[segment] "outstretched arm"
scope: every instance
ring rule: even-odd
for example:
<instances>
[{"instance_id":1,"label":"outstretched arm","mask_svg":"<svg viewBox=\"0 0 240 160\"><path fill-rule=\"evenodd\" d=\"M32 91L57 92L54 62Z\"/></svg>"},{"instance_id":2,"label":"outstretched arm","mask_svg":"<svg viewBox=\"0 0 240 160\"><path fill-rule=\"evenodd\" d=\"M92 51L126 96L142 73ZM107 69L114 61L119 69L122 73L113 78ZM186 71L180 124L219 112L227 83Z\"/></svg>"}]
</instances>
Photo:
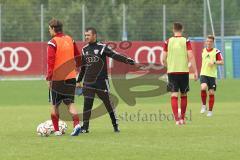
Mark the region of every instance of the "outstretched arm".
<instances>
[{"instance_id":1,"label":"outstretched arm","mask_svg":"<svg viewBox=\"0 0 240 160\"><path fill-rule=\"evenodd\" d=\"M135 64L135 61L134 60L130 58L125 56L125 55L120 54L106 46L104 50L104 52L106 55L107 56L113 58L114 60L128 64L133 65Z\"/></svg>"}]
</instances>

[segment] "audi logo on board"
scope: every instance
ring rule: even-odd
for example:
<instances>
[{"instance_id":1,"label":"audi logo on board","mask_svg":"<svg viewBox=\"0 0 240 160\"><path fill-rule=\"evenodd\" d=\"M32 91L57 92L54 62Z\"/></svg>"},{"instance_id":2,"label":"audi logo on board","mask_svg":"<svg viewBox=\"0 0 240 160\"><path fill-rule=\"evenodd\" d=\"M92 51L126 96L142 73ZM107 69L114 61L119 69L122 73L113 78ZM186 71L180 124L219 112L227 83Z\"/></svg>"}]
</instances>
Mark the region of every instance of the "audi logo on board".
<instances>
[{"instance_id":1,"label":"audi logo on board","mask_svg":"<svg viewBox=\"0 0 240 160\"><path fill-rule=\"evenodd\" d=\"M15 71L23 71L27 70L30 66L32 62L32 57L31 53L27 48L23 47L18 47L14 48L8 47L2 47L4 48L0 48L0 71L8 72ZM140 63L141 56L146 56L148 65L146 69L149 69L160 70L164 67L160 64L160 66L157 62L161 61L162 54L163 48L160 46L148 47L150 46L140 46L135 53L134 58L136 62L136 63ZM96 57L89 57L85 60L89 63L90 62L95 62L99 61L99 57L94 56ZM20 58L22 54L26 54L23 56L27 56L27 61L23 64L19 65L20 63ZM6 53L10 53L10 54L9 58L6 58ZM159 53L160 51L160 55L159 57L160 59L157 58L157 53ZM5 65L8 64L10 65Z\"/></svg>"},{"instance_id":2,"label":"audi logo on board","mask_svg":"<svg viewBox=\"0 0 240 160\"><path fill-rule=\"evenodd\" d=\"M31 53L27 48L21 47L14 48L8 47L2 47L4 48L0 48L0 70L7 72L14 71L23 71L27 70L30 66L32 62L32 57ZM20 56L21 54L25 54L27 57L27 62L23 65L19 66L20 60L19 62ZM6 53L10 53L9 60L9 64L11 65L6 66L7 61L6 54Z\"/></svg>"},{"instance_id":3,"label":"audi logo on board","mask_svg":"<svg viewBox=\"0 0 240 160\"><path fill-rule=\"evenodd\" d=\"M141 46L143 47L138 48L138 50L136 51L134 59L135 59L136 63L139 63L139 57L142 56L142 55L147 53L147 60L148 66L146 66L146 69L150 69L159 70L163 69L164 67L162 64L162 54L163 48L159 46L151 47L145 46ZM159 60L161 63L161 65L156 65L158 60L157 61L156 55L156 51L160 51L160 55ZM143 51L147 51L146 53Z\"/></svg>"}]
</instances>

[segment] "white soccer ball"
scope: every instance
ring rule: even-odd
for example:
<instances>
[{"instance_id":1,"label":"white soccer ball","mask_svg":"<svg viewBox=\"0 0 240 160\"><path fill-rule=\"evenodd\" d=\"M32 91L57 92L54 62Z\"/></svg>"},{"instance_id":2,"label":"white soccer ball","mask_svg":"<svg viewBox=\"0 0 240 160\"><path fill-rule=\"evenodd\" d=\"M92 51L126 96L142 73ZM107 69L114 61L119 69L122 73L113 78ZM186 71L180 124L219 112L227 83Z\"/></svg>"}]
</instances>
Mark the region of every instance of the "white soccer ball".
<instances>
[{"instance_id":1,"label":"white soccer ball","mask_svg":"<svg viewBox=\"0 0 240 160\"><path fill-rule=\"evenodd\" d=\"M65 134L67 130L67 126L66 122L65 122L61 120L59 120L59 131L63 133L64 134Z\"/></svg>"},{"instance_id":2,"label":"white soccer ball","mask_svg":"<svg viewBox=\"0 0 240 160\"><path fill-rule=\"evenodd\" d=\"M52 123L52 120L48 120L44 122L50 129L52 134L54 131L54 127Z\"/></svg>"},{"instance_id":3,"label":"white soccer ball","mask_svg":"<svg viewBox=\"0 0 240 160\"><path fill-rule=\"evenodd\" d=\"M61 120L60 119L58 125L59 123L59 131L63 133L64 134L65 134L67 129L67 125L66 122L65 122ZM52 123L52 120L48 120L43 123L46 124L50 130L52 134L54 131L54 127Z\"/></svg>"},{"instance_id":4,"label":"white soccer ball","mask_svg":"<svg viewBox=\"0 0 240 160\"><path fill-rule=\"evenodd\" d=\"M48 125L44 123L42 123L38 125L37 128L37 134L40 136L44 137L48 137L51 133L51 131Z\"/></svg>"}]
</instances>

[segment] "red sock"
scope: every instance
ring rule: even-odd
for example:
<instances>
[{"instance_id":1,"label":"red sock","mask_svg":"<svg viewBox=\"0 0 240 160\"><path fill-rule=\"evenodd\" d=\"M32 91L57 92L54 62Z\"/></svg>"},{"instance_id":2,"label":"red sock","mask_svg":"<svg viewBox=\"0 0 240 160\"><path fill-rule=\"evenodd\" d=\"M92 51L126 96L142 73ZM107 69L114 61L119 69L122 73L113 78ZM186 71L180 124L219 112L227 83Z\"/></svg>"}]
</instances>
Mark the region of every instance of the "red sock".
<instances>
[{"instance_id":1,"label":"red sock","mask_svg":"<svg viewBox=\"0 0 240 160\"><path fill-rule=\"evenodd\" d=\"M214 95L209 95L209 111L212 111L214 104L214 98L215 100Z\"/></svg>"},{"instance_id":2,"label":"red sock","mask_svg":"<svg viewBox=\"0 0 240 160\"><path fill-rule=\"evenodd\" d=\"M79 124L79 120L80 122L79 117L76 113L76 115L73 115L73 127L74 127Z\"/></svg>"},{"instance_id":3,"label":"red sock","mask_svg":"<svg viewBox=\"0 0 240 160\"><path fill-rule=\"evenodd\" d=\"M202 90L201 93L202 104L205 105L206 105L206 103L207 95L206 90Z\"/></svg>"},{"instance_id":4,"label":"red sock","mask_svg":"<svg viewBox=\"0 0 240 160\"><path fill-rule=\"evenodd\" d=\"M172 110L175 120L178 121L179 120L178 113L178 97L171 97L171 100Z\"/></svg>"},{"instance_id":5,"label":"red sock","mask_svg":"<svg viewBox=\"0 0 240 160\"><path fill-rule=\"evenodd\" d=\"M59 115L57 114L51 114L51 117L54 128L55 131L59 131L59 127L58 123L59 119Z\"/></svg>"},{"instance_id":6,"label":"red sock","mask_svg":"<svg viewBox=\"0 0 240 160\"><path fill-rule=\"evenodd\" d=\"M185 115L187 106L187 96L182 96L181 99L181 119L185 120L183 119L185 119Z\"/></svg>"}]
</instances>

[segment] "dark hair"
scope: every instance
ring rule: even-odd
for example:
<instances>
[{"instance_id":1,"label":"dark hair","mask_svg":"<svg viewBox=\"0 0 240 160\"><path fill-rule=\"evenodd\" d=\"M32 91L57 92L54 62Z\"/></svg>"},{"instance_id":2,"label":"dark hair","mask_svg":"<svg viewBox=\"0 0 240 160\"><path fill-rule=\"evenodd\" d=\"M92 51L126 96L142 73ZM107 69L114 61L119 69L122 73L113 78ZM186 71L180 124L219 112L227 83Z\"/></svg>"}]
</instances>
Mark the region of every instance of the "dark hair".
<instances>
[{"instance_id":1,"label":"dark hair","mask_svg":"<svg viewBox=\"0 0 240 160\"><path fill-rule=\"evenodd\" d=\"M213 39L211 40L215 41L215 37L212 35L208 35L207 38L209 39Z\"/></svg>"},{"instance_id":2,"label":"dark hair","mask_svg":"<svg viewBox=\"0 0 240 160\"><path fill-rule=\"evenodd\" d=\"M92 27L89 27L85 29L86 32L90 31L94 34L97 35L97 33L96 29Z\"/></svg>"},{"instance_id":3,"label":"dark hair","mask_svg":"<svg viewBox=\"0 0 240 160\"><path fill-rule=\"evenodd\" d=\"M62 32L63 24L61 21L54 18L52 18L49 22L49 26L55 30L53 31L57 32L55 33Z\"/></svg>"},{"instance_id":4,"label":"dark hair","mask_svg":"<svg viewBox=\"0 0 240 160\"><path fill-rule=\"evenodd\" d=\"M177 22L176 21L173 25L173 29L176 31L182 31L183 29L183 25L181 23Z\"/></svg>"}]
</instances>

